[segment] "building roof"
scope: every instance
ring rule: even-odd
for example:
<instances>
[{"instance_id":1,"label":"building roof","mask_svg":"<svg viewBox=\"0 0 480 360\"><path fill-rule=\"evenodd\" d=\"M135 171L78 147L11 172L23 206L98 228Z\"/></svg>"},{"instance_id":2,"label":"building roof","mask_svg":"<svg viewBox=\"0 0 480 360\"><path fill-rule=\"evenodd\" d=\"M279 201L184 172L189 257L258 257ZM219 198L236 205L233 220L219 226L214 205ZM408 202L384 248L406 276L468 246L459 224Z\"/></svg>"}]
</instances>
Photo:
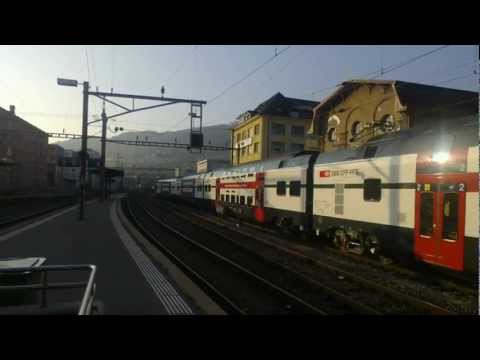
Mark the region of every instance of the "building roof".
<instances>
[{"instance_id":1,"label":"building roof","mask_svg":"<svg viewBox=\"0 0 480 360\"><path fill-rule=\"evenodd\" d=\"M31 124L30 123L9 111L1 107L0 108L0 119L3 118L10 118L20 122L27 127L36 132L39 132L47 136L47 133Z\"/></svg>"},{"instance_id":2,"label":"building roof","mask_svg":"<svg viewBox=\"0 0 480 360\"><path fill-rule=\"evenodd\" d=\"M449 104L462 106L462 105L478 101L478 93L474 92L455 89L436 86L395 80L381 80L359 79L355 79L342 82L336 90L317 105L313 111L317 112L320 110L328 111L340 103L343 99L361 86L366 85L386 85L394 87L398 95L402 105L409 105L416 104L420 102L424 105L438 106L438 104ZM476 106L478 111L478 107L476 103L472 108L473 110Z\"/></svg>"},{"instance_id":3,"label":"building roof","mask_svg":"<svg viewBox=\"0 0 480 360\"><path fill-rule=\"evenodd\" d=\"M257 107L254 111L261 114L271 114L280 115L287 114L292 111L307 112L312 112L314 108L319 103L315 101L285 97L282 93L278 92L270 98L265 101L259 105Z\"/></svg>"}]
</instances>

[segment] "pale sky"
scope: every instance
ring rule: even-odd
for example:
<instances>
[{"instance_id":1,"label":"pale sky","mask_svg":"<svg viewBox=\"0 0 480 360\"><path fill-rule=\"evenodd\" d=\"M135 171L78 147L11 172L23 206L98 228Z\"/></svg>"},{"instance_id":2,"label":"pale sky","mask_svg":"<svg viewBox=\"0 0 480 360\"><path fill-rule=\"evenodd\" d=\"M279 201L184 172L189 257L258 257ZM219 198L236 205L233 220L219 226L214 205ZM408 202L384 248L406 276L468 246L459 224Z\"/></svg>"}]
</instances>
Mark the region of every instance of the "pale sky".
<instances>
[{"instance_id":1,"label":"pale sky","mask_svg":"<svg viewBox=\"0 0 480 360\"><path fill-rule=\"evenodd\" d=\"M273 46L192 46L157 45L153 46L0 46L0 106L6 109L14 103L18 115L46 132L81 133L82 88L61 87L56 84L57 77L91 81L91 90L109 91L112 86L115 92L159 96L162 84L166 89L165 96L208 101L245 76L272 56L286 47L285 45ZM204 126L229 123L244 111L254 108L278 91L289 97L320 100L328 95L333 89L312 95L312 93L352 78L364 78L368 73L400 63L440 46L325 46L293 45L250 77L207 106L204 111ZM456 46L452 45L389 73L379 78L409 81L473 91L478 91L478 76L472 73L478 66L478 46ZM127 130L140 131L145 130L162 131L183 129L189 126L189 120L178 123L188 114L188 104L179 104L120 117L109 126L122 126ZM101 112L100 100L90 97L89 119ZM100 127L89 127L89 135L100 132ZM114 107L107 105L107 116L118 111ZM152 102L136 102L136 107L155 104ZM122 104L131 106L131 101L123 100Z\"/></svg>"}]
</instances>

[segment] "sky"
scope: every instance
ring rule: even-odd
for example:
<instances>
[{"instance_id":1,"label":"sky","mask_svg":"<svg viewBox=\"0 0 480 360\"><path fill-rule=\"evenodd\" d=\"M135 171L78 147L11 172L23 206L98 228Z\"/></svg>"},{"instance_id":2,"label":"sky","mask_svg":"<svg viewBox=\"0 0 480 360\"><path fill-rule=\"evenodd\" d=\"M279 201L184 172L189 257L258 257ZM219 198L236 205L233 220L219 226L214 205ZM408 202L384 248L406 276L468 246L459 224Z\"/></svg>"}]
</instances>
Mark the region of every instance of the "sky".
<instances>
[{"instance_id":1,"label":"sky","mask_svg":"<svg viewBox=\"0 0 480 360\"><path fill-rule=\"evenodd\" d=\"M320 101L334 91L333 87L346 80L354 78L366 78L369 73L401 63L440 47L440 45L416 46L278 45L233 46L227 45L176 45L128 46L97 45L53 46L36 45L32 46L0 46L0 107L7 109L14 104L18 115L46 132L81 133L82 88L57 86L56 79L60 77L90 82L91 90L108 91L141 95L160 96L160 89L164 85L166 97L202 100L208 101L204 111L203 125L228 124L245 111L250 110L278 92L289 97ZM478 74L478 46L457 46L451 45L377 78L400 80L474 91L479 89ZM166 107L125 115L109 122L110 127L121 126L127 131L173 131L189 127L189 104L174 104ZM101 100L91 96L89 103L89 121L100 115L102 107ZM105 112L111 116L121 110L107 103ZM89 135L100 134L100 124L89 127ZM152 101L135 101L135 107L154 105ZM125 106L131 106L131 100L117 100ZM258 68L260 69L246 79L241 80ZM116 134L109 132L108 137ZM270 62L260 67L271 58Z\"/></svg>"}]
</instances>

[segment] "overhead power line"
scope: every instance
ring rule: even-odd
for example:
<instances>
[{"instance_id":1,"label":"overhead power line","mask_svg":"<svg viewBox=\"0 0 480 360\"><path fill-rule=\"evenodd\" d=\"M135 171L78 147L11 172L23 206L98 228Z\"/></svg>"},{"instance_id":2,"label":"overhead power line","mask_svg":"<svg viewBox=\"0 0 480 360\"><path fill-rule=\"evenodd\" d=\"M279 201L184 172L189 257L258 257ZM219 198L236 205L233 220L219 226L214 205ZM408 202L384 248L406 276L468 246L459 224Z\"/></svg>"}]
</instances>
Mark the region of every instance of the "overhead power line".
<instances>
[{"instance_id":1,"label":"overhead power line","mask_svg":"<svg viewBox=\"0 0 480 360\"><path fill-rule=\"evenodd\" d=\"M477 74L471 73L468 74L456 77L442 81L438 82L432 85L436 85L448 83L453 81L461 79L475 76Z\"/></svg>"},{"instance_id":2,"label":"overhead power line","mask_svg":"<svg viewBox=\"0 0 480 360\"><path fill-rule=\"evenodd\" d=\"M284 52L291 48L291 46L287 46L287 47L283 49L278 52L276 51L274 55L258 66L241 78L226 88L218 94L209 100L207 102L206 106L212 103L229 91L250 77L257 72L262 68L271 62ZM168 131L175 128L182 123L188 119L188 115L187 115L167 130Z\"/></svg>"},{"instance_id":3,"label":"overhead power line","mask_svg":"<svg viewBox=\"0 0 480 360\"><path fill-rule=\"evenodd\" d=\"M207 105L211 104L230 90L239 85L239 84L247 79L258 71L276 58L280 55L286 51L291 48L291 46L287 46L287 47L277 52L271 57L269 58L263 63L258 66L246 75L238 80L218 94L211 99L207 101Z\"/></svg>"},{"instance_id":4,"label":"overhead power line","mask_svg":"<svg viewBox=\"0 0 480 360\"><path fill-rule=\"evenodd\" d=\"M380 74L371 78L372 79L374 79L382 76L392 71L394 71L407 65L408 65L413 62L430 55L444 49L445 48L449 46L450 45L443 45L445 46L440 46L440 47L425 53L421 54L410 59L404 62L397 65L390 66L389 68L385 70L381 70Z\"/></svg>"},{"instance_id":5,"label":"overhead power line","mask_svg":"<svg viewBox=\"0 0 480 360\"><path fill-rule=\"evenodd\" d=\"M450 45L445 45L430 51L418 55L403 62L391 65L384 68L379 69L359 77L363 78L367 78L373 75L377 75L370 78L370 79L374 79L385 74L398 69L407 65L422 58L432 54L441 50L449 46ZM304 95L315 95L323 92L337 87L339 83L329 86L313 92Z\"/></svg>"}]
</instances>

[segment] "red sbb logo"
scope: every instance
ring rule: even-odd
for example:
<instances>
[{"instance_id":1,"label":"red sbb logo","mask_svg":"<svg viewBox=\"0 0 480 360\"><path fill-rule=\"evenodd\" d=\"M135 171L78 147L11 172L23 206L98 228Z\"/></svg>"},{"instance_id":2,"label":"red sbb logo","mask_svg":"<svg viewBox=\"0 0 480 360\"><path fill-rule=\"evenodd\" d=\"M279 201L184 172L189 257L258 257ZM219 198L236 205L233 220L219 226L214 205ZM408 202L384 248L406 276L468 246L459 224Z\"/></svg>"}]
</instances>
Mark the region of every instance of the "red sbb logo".
<instances>
[{"instance_id":1,"label":"red sbb logo","mask_svg":"<svg viewBox=\"0 0 480 360\"><path fill-rule=\"evenodd\" d=\"M331 172L328 170L322 170L324 171L320 171L319 175L321 176L319 177L329 177L331 176Z\"/></svg>"}]
</instances>

